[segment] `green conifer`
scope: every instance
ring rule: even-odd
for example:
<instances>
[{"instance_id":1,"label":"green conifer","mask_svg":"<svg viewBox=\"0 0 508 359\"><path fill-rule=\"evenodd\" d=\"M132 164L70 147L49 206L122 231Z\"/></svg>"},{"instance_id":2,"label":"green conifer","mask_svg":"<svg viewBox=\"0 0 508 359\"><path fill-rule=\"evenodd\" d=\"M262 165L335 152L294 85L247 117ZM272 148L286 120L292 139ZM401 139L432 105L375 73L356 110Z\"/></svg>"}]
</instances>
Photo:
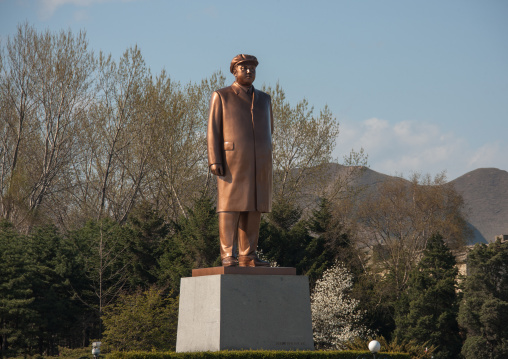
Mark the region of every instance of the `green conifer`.
<instances>
[{"instance_id":1,"label":"green conifer","mask_svg":"<svg viewBox=\"0 0 508 359\"><path fill-rule=\"evenodd\" d=\"M428 342L437 347L433 358L440 359L454 359L458 357L461 347L461 342L457 320L458 308L458 297L456 289L456 281L457 271L455 259L440 235L435 235L430 238L424 251L423 256L415 269L411 271L407 291L402 294L396 306L395 319L396 325L395 336L399 339L408 341L415 338L418 343Z\"/></svg>"}]
</instances>

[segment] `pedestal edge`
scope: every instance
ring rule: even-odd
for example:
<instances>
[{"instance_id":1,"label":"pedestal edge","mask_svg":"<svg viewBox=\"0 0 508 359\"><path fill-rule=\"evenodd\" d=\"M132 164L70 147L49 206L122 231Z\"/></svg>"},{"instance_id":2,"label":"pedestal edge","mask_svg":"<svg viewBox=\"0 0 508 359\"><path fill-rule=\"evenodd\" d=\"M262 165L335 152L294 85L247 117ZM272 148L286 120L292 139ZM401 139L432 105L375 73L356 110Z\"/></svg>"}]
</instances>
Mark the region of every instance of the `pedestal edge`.
<instances>
[{"instance_id":1,"label":"pedestal edge","mask_svg":"<svg viewBox=\"0 0 508 359\"><path fill-rule=\"evenodd\" d=\"M290 267L224 267L220 267L200 268L192 270L192 277L197 277L202 276L224 274L232 274L255 275L296 275L296 268Z\"/></svg>"}]
</instances>

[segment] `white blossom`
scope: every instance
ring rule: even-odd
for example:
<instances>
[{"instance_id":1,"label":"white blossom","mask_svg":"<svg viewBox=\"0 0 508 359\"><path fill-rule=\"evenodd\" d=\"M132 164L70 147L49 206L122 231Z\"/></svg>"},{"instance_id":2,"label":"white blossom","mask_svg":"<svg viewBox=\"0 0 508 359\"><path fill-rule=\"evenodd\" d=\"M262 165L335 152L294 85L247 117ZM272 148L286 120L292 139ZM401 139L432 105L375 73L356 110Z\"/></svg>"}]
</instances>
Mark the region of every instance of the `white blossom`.
<instances>
[{"instance_id":1,"label":"white blossom","mask_svg":"<svg viewBox=\"0 0 508 359\"><path fill-rule=\"evenodd\" d=\"M351 298L349 294L353 285L353 276L341 263L337 262L334 266L329 269L324 273L322 278L317 281L311 299L312 318L313 326L314 340L318 349L344 349L344 343L354 339L359 336L364 337L370 334L368 330L360 323L365 312L357 309L359 301L355 299Z\"/></svg>"}]
</instances>

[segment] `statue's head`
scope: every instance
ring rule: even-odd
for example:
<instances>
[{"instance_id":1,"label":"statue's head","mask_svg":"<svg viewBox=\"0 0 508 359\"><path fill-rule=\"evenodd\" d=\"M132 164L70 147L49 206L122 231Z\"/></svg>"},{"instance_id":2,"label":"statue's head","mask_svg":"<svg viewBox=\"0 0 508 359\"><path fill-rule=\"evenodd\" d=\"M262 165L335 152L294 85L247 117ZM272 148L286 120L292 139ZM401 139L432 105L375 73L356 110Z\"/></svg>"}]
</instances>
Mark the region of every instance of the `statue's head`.
<instances>
[{"instance_id":1,"label":"statue's head","mask_svg":"<svg viewBox=\"0 0 508 359\"><path fill-rule=\"evenodd\" d=\"M235 56L231 62L230 69L231 73L235 76L236 82L243 86L251 86L255 79L256 73L256 68L258 64L257 58L252 55L240 54Z\"/></svg>"}]
</instances>

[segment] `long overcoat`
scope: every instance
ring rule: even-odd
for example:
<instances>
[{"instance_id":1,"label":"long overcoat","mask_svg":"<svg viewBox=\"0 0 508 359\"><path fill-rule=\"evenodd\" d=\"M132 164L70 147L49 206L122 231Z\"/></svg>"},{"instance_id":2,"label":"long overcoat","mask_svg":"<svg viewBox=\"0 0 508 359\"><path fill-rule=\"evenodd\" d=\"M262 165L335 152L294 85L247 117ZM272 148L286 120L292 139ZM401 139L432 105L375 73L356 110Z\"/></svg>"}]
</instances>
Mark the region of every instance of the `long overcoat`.
<instances>
[{"instance_id":1,"label":"long overcoat","mask_svg":"<svg viewBox=\"0 0 508 359\"><path fill-rule=\"evenodd\" d=\"M269 95L253 88L253 93L249 96L236 82L230 86L216 91L212 94L210 108L207 133L208 153L208 165L221 164L224 170L224 176L217 176L218 189L217 212L232 211L249 211L270 212L272 199L272 143L273 121L271 99Z\"/></svg>"}]
</instances>

